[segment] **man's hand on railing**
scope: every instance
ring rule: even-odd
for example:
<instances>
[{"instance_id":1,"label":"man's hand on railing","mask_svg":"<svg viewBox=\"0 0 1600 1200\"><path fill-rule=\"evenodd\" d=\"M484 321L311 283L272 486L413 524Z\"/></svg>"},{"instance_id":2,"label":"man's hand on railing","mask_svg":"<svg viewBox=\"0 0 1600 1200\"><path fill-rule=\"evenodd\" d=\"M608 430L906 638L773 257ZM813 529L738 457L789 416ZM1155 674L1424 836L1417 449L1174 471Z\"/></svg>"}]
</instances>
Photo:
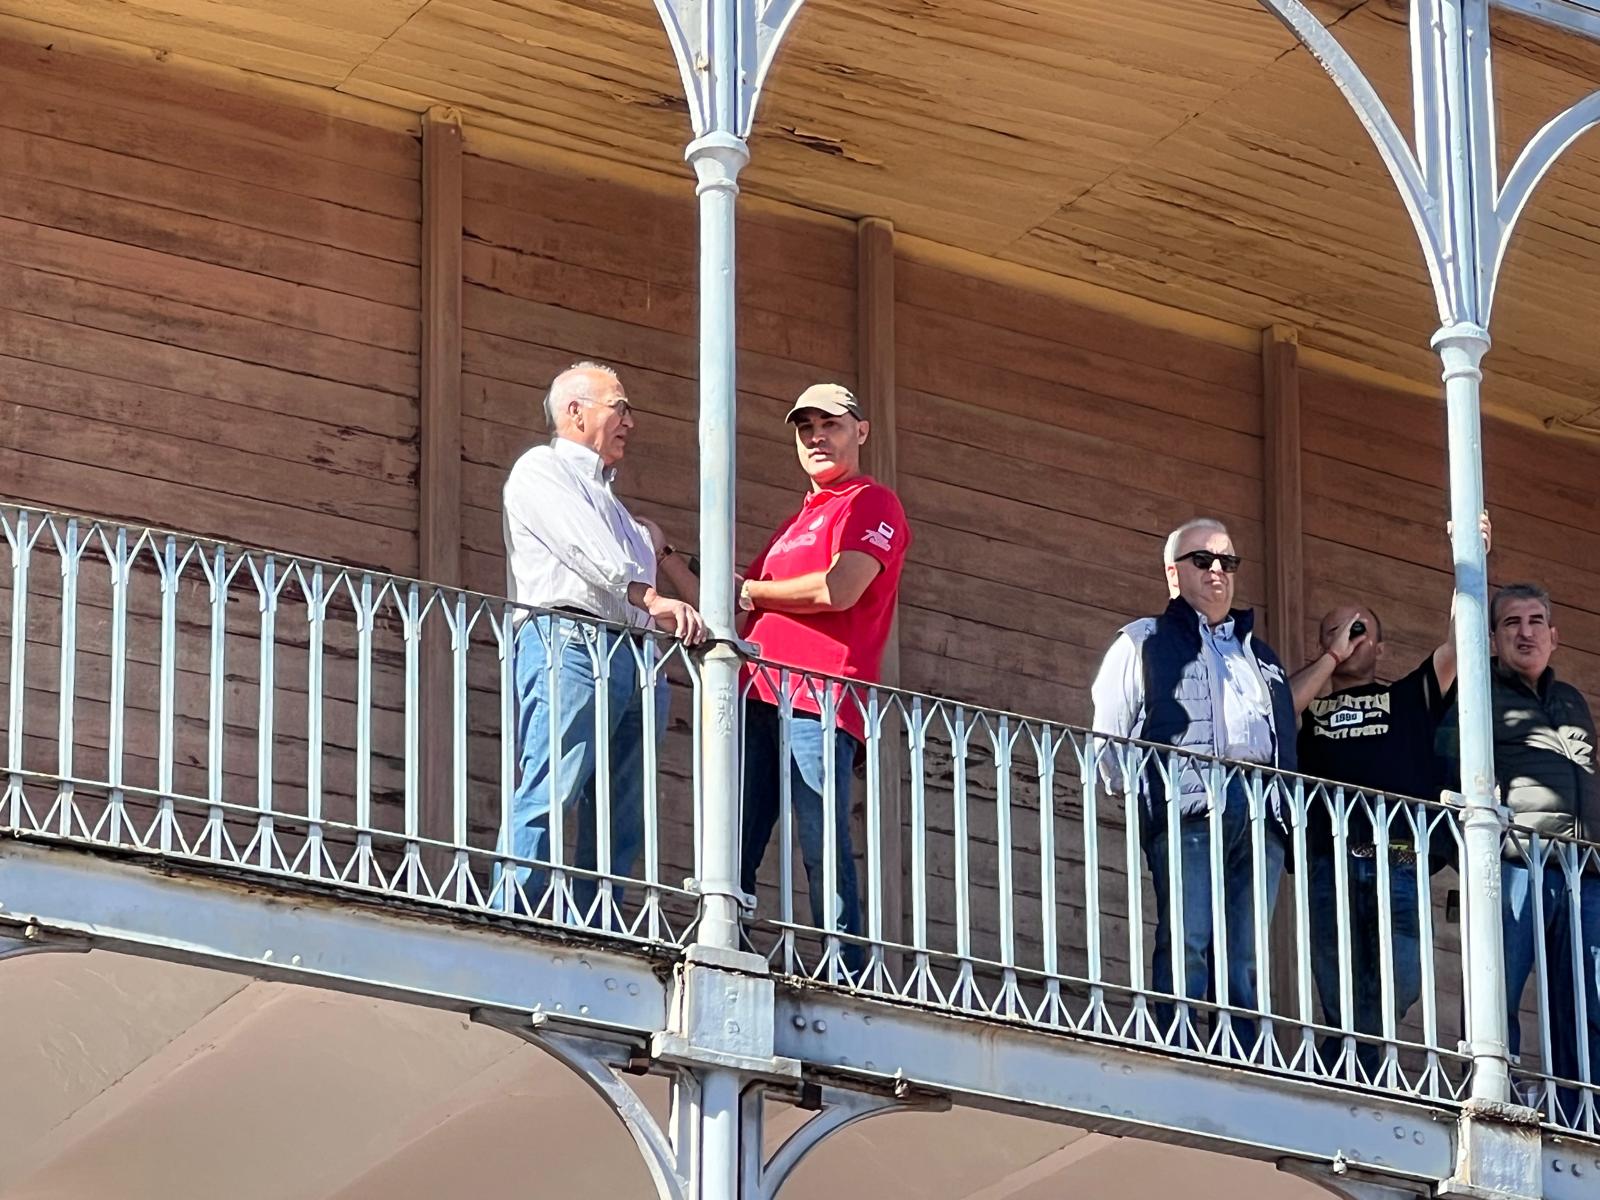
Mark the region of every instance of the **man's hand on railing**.
<instances>
[{"instance_id":1,"label":"man's hand on railing","mask_svg":"<svg viewBox=\"0 0 1600 1200\"><path fill-rule=\"evenodd\" d=\"M705 623L700 613L687 602L663 596L651 588L646 597L645 611L649 614L657 628L680 639L688 646L697 646L704 641L706 634Z\"/></svg>"}]
</instances>

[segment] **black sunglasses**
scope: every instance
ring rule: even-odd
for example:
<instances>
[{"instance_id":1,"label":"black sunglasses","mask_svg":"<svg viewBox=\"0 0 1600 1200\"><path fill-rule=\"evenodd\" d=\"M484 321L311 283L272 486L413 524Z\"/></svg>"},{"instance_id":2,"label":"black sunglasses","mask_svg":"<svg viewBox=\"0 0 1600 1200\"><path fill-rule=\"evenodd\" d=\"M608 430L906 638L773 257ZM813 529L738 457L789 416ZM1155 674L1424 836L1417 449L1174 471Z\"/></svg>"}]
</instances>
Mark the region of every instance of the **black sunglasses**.
<instances>
[{"instance_id":1,"label":"black sunglasses","mask_svg":"<svg viewBox=\"0 0 1600 1200\"><path fill-rule=\"evenodd\" d=\"M1241 557L1235 554L1225 554L1203 550L1196 550L1179 556L1176 561L1187 561L1200 570L1210 570L1214 562L1220 565L1225 573L1231 574L1237 571L1241 562Z\"/></svg>"}]
</instances>

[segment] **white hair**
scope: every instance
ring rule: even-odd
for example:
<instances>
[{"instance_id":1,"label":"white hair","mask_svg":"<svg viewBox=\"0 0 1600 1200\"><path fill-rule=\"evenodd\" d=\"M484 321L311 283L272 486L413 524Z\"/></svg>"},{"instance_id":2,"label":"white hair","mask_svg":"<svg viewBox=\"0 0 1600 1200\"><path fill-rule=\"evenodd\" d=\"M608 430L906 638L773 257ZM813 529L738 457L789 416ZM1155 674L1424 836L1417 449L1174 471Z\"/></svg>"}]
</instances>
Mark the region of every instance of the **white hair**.
<instances>
[{"instance_id":1,"label":"white hair","mask_svg":"<svg viewBox=\"0 0 1600 1200\"><path fill-rule=\"evenodd\" d=\"M574 363L555 376L546 392L543 402L548 431L554 435L557 426L556 415L558 406L565 403L578 381L595 372L608 376L614 380L618 380L616 369L604 364L586 360ZM588 399L587 389L583 388L579 393L579 398Z\"/></svg>"},{"instance_id":2,"label":"white hair","mask_svg":"<svg viewBox=\"0 0 1600 1200\"><path fill-rule=\"evenodd\" d=\"M1186 534L1202 530L1217 532L1231 539L1228 529L1220 520L1208 517L1199 517L1186 522L1175 529L1168 535L1164 547L1163 561L1165 566L1174 566L1177 560L1178 548Z\"/></svg>"}]
</instances>

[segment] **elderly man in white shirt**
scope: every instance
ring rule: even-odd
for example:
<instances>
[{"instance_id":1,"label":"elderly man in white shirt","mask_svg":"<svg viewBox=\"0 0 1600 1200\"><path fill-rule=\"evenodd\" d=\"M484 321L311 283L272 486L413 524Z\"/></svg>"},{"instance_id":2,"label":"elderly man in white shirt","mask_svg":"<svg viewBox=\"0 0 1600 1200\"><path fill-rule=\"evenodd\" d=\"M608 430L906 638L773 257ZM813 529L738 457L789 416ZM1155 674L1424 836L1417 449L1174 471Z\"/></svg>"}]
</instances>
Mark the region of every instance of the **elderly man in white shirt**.
<instances>
[{"instance_id":1,"label":"elderly man in white shirt","mask_svg":"<svg viewBox=\"0 0 1600 1200\"><path fill-rule=\"evenodd\" d=\"M613 477L635 424L623 386L610 367L581 362L555 377L544 402L552 440L525 452L512 467L502 495L509 592L517 603L539 611L518 615L515 643L519 772L508 828L501 831L501 852L517 859L548 863L550 812L555 803L565 812L577 807L578 835L573 867L615 876L632 876L643 842L644 704L655 704L657 734L664 729L668 694L665 677L642 679L633 635L574 617L588 617L639 632L653 627L695 646L706 636L703 621L690 601L669 598L656 590L658 567L691 600L697 593L693 576L654 524L634 518L612 490ZM521 865L508 874L517 886L504 888L498 900L505 909L553 916L564 912L560 897L545 905L546 869ZM599 861L596 778L602 747L609 766L609 862ZM571 888L579 922L605 923L595 910L596 879L579 873ZM603 682L606 704L596 703Z\"/></svg>"}]
</instances>

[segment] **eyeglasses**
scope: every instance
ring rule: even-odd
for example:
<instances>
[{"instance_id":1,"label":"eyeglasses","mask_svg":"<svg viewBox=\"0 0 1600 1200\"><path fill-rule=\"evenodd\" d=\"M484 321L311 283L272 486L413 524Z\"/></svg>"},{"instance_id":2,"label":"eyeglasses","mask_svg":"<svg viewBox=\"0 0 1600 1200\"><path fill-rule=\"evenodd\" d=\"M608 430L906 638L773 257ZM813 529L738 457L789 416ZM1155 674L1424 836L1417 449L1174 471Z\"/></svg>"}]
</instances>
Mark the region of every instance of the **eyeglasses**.
<instances>
[{"instance_id":1,"label":"eyeglasses","mask_svg":"<svg viewBox=\"0 0 1600 1200\"><path fill-rule=\"evenodd\" d=\"M1213 563L1218 564L1225 573L1231 574L1237 571L1241 562L1241 557L1235 554L1226 554L1202 550L1196 550L1176 557L1178 562L1187 561L1201 571L1212 569Z\"/></svg>"},{"instance_id":2,"label":"eyeglasses","mask_svg":"<svg viewBox=\"0 0 1600 1200\"><path fill-rule=\"evenodd\" d=\"M611 403L586 398L585 403L591 404L598 407L604 407L615 410L621 419L628 419L634 411L629 401L624 398Z\"/></svg>"}]
</instances>

